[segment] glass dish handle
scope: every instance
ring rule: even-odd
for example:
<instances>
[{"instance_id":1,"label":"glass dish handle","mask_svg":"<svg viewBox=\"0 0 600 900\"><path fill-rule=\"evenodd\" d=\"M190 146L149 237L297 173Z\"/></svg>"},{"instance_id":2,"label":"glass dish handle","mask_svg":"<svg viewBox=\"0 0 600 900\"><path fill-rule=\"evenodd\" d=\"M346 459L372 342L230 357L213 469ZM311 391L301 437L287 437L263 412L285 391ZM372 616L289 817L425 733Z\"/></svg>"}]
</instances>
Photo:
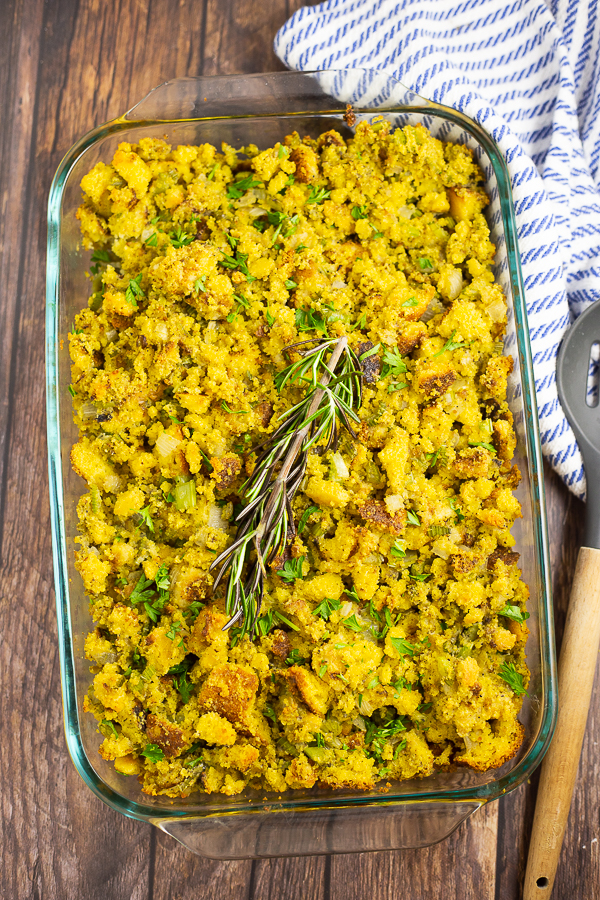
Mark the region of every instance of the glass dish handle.
<instances>
[{"instance_id":1,"label":"glass dish handle","mask_svg":"<svg viewBox=\"0 0 600 900\"><path fill-rule=\"evenodd\" d=\"M153 823L177 840L195 854L210 858L228 860L330 854L416 848L428 846L446 838L470 815L483 805L482 801L459 802L442 801L399 804L394 808L369 805L351 808L325 808L291 812L280 811L267 814L239 814L201 817L154 819Z\"/></svg>"},{"instance_id":2,"label":"glass dish handle","mask_svg":"<svg viewBox=\"0 0 600 900\"><path fill-rule=\"evenodd\" d=\"M166 122L229 116L247 116L251 109L253 118L262 113L270 116L321 110L345 112L347 102L380 110L400 104L406 106L417 104L427 106L430 102L418 96L387 72L371 70L353 69L343 71L327 70L311 73L293 71L247 75L242 78L234 78L230 76L184 77L165 82L151 91L121 118L127 122Z\"/></svg>"}]
</instances>

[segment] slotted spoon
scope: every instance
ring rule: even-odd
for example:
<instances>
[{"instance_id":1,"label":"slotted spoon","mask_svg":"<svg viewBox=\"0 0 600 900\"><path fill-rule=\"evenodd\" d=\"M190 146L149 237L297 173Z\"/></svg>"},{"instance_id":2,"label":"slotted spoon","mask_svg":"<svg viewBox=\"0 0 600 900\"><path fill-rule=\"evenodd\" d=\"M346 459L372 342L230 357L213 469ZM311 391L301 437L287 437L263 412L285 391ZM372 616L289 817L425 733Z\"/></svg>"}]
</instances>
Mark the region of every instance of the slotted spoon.
<instances>
[{"instance_id":1,"label":"slotted spoon","mask_svg":"<svg viewBox=\"0 0 600 900\"><path fill-rule=\"evenodd\" d=\"M559 709L555 734L542 766L524 887L523 900L548 900L552 890L574 787L589 708L600 641L600 406L588 387L592 346L600 340L600 300L581 315L563 339L557 362L557 383L561 403L574 432L583 457L587 486L586 526L583 545L579 552L565 627L558 669Z\"/></svg>"}]
</instances>

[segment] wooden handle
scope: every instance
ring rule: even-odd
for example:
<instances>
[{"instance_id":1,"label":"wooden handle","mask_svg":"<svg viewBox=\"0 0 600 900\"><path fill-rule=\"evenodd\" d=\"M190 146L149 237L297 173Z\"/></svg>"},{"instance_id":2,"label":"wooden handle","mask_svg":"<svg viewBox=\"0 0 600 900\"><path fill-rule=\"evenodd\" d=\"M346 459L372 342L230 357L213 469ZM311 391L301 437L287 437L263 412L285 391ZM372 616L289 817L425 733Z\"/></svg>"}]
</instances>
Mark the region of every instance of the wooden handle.
<instances>
[{"instance_id":1,"label":"wooden handle","mask_svg":"<svg viewBox=\"0 0 600 900\"><path fill-rule=\"evenodd\" d=\"M582 547L579 552L566 622L558 669L559 710L555 734L542 766L522 900L549 900L555 876L568 817L587 719L600 641L600 550Z\"/></svg>"}]
</instances>

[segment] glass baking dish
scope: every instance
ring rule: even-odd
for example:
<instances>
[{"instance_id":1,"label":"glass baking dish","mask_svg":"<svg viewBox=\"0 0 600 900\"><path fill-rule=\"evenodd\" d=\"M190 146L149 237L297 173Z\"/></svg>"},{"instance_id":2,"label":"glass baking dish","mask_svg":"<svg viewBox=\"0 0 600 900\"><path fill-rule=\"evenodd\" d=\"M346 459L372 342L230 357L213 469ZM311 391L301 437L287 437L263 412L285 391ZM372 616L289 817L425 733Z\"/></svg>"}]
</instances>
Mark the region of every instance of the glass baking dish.
<instances>
[{"instance_id":1,"label":"glass baking dish","mask_svg":"<svg viewBox=\"0 0 600 900\"><path fill-rule=\"evenodd\" d=\"M302 74L287 72L262 75L180 79L161 85L122 117L89 132L67 153L56 173L50 192L48 219L47 310L47 407L50 497L60 657L67 744L75 766L92 791L114 809L136 819L152 822L198 854L220 859L255 858L421 847L445 838L473 811L524 782L540 762L552 736L557 705L552 612L542 466L531 356L510 186L505 163L495 143L476 123L456 111L425 101L385 74L370 69ZM122 776L96 753L101 739L94 717L82 711L83 699L91 678L82 647L91 622L80 576L75 570L73 554L76 531L76 504L84 486L71 469L69 455L77 434L72 418L67 334L76 313L87 304L89 253L81 249L76 210L81 199L80 178L99 160L109 161L120 141L136 142L142 136L160 136L172 143L256 144L264 149L294 130L314 136L333 127L348 135L353 117L344 115L348 101L353 103L357 123L378 113L395 125L422 122L439 138L467 143L473 148L484 171L491 201L488 216L497 253L496 273L510 304L506 349L516 360L508 388L518 439L516 461L524 475L518 494L524 512L514 529L524 577L531 590L528 653L532 679L521 717L526 736L519 754L500 769L481 773L462 768L364 793L315 789L270 796L254 791L231 797L196 794L179 800L142 795L137 780Z\"/></svg>"}]
</instances>

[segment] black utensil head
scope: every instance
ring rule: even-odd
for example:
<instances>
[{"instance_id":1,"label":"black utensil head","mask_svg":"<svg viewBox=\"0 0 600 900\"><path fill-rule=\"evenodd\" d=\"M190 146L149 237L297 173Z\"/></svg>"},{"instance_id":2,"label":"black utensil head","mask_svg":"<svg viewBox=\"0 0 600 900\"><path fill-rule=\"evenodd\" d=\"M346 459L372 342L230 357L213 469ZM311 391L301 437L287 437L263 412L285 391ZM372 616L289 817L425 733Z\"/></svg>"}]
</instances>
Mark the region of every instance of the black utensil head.
<instances>
[{"instance_id":1,"label":"black utensil head","mask_svg":"<svg viewBox=\"0 0 600 900\"><path fill-rule=\"evenodd\" d=\"M594 378L593 370L598 368L598 355L595 350L600 350L600 300L592 305L579 317L566 334L559 350L557 365L557 384L559 397L566 416L573 429L583 458L587 487L587 522L584 543L587 547L600 548L600 405L598 401L598 377Z\"/></svg>"}]
</instances>

